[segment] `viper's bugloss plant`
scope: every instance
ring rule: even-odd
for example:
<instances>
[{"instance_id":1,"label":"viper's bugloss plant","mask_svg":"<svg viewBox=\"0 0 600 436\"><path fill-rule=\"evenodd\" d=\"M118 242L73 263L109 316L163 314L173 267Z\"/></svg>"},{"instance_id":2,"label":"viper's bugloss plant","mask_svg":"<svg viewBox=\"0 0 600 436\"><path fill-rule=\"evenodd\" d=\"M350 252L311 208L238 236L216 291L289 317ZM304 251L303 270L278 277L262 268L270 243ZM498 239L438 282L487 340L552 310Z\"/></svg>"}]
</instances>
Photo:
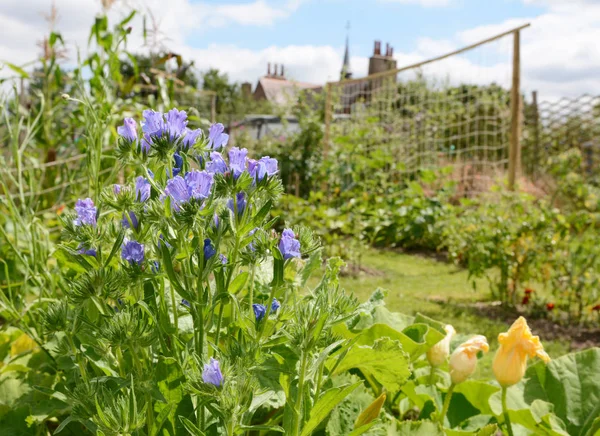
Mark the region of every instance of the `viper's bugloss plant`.
<instances>
[{"instance_id":1,"label":"viper's bugloss plant","mask_svg":"<svg viewBox=\"0 0 600 436\"><path fill-rule=\"evenodd\" d=\"M304 395L310 394L314 382L319 388L311 393L318 398L330 378L323 360L313 361L326 348L325 357L346 342L336 340L330 329L354 315L356 301L339 291L336 278L340 265L331 268L316 291L303 297L297 291L320 265L319 245L308 229L287 227L281 234L274 230L270 210L282 192L277 160L269 157L250 159L245 149L224 149L228 141L222 125L211 126L208 136L189 128L186 113L173 108L166 114L150 110L144 111L141 125L129 117L118 129L120 162L134 169L130 182L105 187L95 204L91 199L78 200L74 211L63 214L64 228L60 259L72 278L65 290L67 300L48 307L44 316L48 331L64 342L64 351L78 377L70 380L69 390L100 389L114 393L115 402L106 402L110 414L85 406L80 398L74 399L75 409L88 412L71 416L89 428L104 430L108 424L102 416L119 416L119 398L136 397L135 427L154 434L161 428L173 435L182 427L193 433L212 434L217 431L232 435L251 430L262 409L255 399L269 387L262 374L267 367L282 366L272 373L276 384L281 374L285 374L286 406L278 417L262 422L260 428L300 434L310 414L310 406L304 404ZM297 376L290 377L287 369L299 364ZM104 365L100 368L91 354L103 356ZM146 416L142 426L137 419L141 412ZM289 313L285 307L294 307L296 314ZM166 380L179 380L176 387Z\"/></svg>"}]
</instances>

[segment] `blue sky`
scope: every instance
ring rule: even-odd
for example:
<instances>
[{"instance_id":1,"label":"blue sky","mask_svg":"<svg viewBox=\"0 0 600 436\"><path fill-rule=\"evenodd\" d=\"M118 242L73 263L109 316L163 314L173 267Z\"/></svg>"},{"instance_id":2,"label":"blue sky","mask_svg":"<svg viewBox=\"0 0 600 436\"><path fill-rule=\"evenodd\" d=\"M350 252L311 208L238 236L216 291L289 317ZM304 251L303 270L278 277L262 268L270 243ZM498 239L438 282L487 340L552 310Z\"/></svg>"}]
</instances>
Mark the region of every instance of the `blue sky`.
<instances>
[{"instance_id":1,"label":"blue sky","mask_svg":"<svg viewBox=\"0 0 600 436\"><path fill-rule=\"evenodd\" d=\"M346 22L350 22L351 54L357 56L369 56L372 51L373 39L391 42L396 50L411 51L419 37L442 39L450 38L458 32L485 24L493 24L516 17L525 18L534 18L544 12L546 8L516 0L461 0L442 7L425 7L419 4L407 4L391 1L345 0L311 0L303 3L293 14L269 26L261 27L249 25L239 25L228 27L226 31L210 32L195 32L187 38L187 43L191 46L200 48L210 43L234 44L251 49L260 49L274 44L281 45L320 45L325 44L335 46L343 45L346 32ZM205 0L201 2L216 5L224 3L217 0ZM233 4L244 4L248 1L229 1ZM278 1L272 1L272 5L277 5ZM192 3L201 3L197 0Z\"/></svg>"},{"instance_id":2,"label":"blue sky","mask_svg":"<svg viewBox=\"0 0 600 436\"><path fill-rule=\"evenodd\" d=\"M522 32L522 83L525 93L537 89L542 99L600 93L600 0L116 0L107 14L113 22L136 8L141 12L132 23L129 48L136 52L170 50L193 62L200 72L214 67L228 74L231 80L255 82L265 73L267 62L283 64L290 79L320 84L338 79L342 62L347 20L351 22L350 39L351 67L355 77L365 76L374 39L392 43L398 66L410 65L505 31L530 21L531 27ZM50 0L26 0L27 7L23 9L23 0L0 0L0 29L12 38L0 38L0 59L22 65L35 59L39 53L38 43L49 30L42 14L49 10ZM510 78L510 41L507 37L503 42L439 64L427 74L454 80L481 83ZM67 44L70 64L77 58L77 50L85 52L90 26L101 7L100 0L54 0L59 12L59 19L55 29L61 32ZM161 37L144 47L142 36L142 14L154 17Z\"/></svg>"}]
</instances>

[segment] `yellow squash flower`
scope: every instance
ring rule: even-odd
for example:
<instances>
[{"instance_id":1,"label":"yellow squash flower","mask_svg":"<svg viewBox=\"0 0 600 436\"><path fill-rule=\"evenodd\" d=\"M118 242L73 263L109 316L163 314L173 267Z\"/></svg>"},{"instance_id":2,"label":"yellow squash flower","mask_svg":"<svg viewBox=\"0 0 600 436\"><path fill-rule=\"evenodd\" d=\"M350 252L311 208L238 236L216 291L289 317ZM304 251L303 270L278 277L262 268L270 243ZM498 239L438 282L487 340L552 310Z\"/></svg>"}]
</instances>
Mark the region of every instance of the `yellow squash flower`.
<instances>
[{"instance_id":1,"label":"yellow squash flower","mask_svg":"<svg viewBox=\"0 0 600 436\"><path fill-rule=\"evenodd\" d=\"M455 329L451 325L447 325L443 328L446 332L446 335L440 342L436 343L433 347L428 350L426 355L430 365L436 367L440 366L445 363L450 351L450 343L452 338L456 333Z\"/></svg>"},{"instance_id":2,"label":"yellow squash flower","mask_svg":"<svg viewBox=\"0 0 600 436\"><path fill-rule=\"evenodd\" d=\"M485 337L481 335L477 335L468 340L455 349L450 358L449 362L451 379L453 384L457 384L463 382L474 373L477 365L477 354L480 352L486 352L489 350L489 346Z\"/></svg>"},{"instance_id":3,"label":"yellow squash flower","mask_svg":"<svg viewBox=\"0 0 600 436\"><path fill-rule=\"evenodd\" d=\"M521 380L525 373L527 365L527 358L537 356L547 363L551 360L548 354L544 351L543 346L538 336L533 336L525 318L519 317L513 324L506 333L502 333L497 337L500 345L493 362L493 371L496 378L501 386L507 387L517 383Z\"/></svg>"}]
</instances>

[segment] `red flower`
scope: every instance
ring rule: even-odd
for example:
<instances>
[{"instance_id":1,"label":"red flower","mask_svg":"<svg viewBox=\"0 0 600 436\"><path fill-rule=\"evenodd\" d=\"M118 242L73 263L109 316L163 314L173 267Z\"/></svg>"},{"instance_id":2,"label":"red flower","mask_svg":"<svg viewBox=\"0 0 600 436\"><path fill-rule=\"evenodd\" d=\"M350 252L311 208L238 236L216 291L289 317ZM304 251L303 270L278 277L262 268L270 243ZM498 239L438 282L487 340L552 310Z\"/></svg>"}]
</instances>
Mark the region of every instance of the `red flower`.
<instances>
[{"instance_id":1,"label":"red flower","mask_svg":"<svg viewBox=\"0 0 600 436\"><path fill-rule=\"evenodd\" d=\"M534 292L534 290L530 288L526 288L525 291L524 291L526 295L529 295Z\"/></svg>"},{"instance_id":2,"label":"red flower","mask_svg":"<svg viewBox=\"0 0 600 436\"><path fill-rule=\"evenodd\" d=\"M554 309L555 305L554 303L548 303L546 304L546 308L548 311L552 311Z\"/></svg>"},{"instance_id":3,"label":"red flower","mask_svg":"<svg viewBox=\"0 0 600 436\"><path fill-rule=\"evenodd\" d=\"M593 309L591 310L596 311L600 311L600 304L597 304L591 308Z\"/></svg>"},{"instance_id":4,"label":"red flower","mask_svg":"<svg viewBox=\"0 0 600 436\"><path fill-rule=\"evenodd\" d=\"M530 299L531 298L527 295L523 297L522 303L523 305L527 305Z\"/></svg>"}]
</instances>

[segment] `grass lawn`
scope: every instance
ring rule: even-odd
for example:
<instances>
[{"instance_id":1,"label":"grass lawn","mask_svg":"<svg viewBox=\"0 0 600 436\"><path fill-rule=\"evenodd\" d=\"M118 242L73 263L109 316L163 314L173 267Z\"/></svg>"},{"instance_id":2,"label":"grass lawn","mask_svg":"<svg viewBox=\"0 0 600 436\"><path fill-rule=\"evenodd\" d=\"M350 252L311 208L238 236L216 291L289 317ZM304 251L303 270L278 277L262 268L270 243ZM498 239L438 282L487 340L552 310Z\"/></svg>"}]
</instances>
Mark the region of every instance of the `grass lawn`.
<instances>
[{"instance_id":1,"label":"grass lawn","mask_svg":"<svg viewBox=\"0 0 600 436\"><path fill-rule=\"evenodd\" d=\"M453 265L430 258L390 251L380 251L372 249L363 257L362 266L369 272L360 274L356 277L346 276L341 279L342 286L348 291L352 292L362 301L366 300L377 287L388 290L386 301L388 309L409 314L421 313L442 322L452 324L458 333L471 334L484 334L490 343L490 351L479 363L479 377L492 377L491 362L497 346L497 335L508 328L511 323L496 319L491 319L480 313L472 303L490 301L490 296L486 281L478 281L475 291L467 278L467 272ZM566 341L552 341L544 339L544 331L532 331L539 336L551 357L557 357L568 352L571 345Z\"/></svg>"}]
</instances>

